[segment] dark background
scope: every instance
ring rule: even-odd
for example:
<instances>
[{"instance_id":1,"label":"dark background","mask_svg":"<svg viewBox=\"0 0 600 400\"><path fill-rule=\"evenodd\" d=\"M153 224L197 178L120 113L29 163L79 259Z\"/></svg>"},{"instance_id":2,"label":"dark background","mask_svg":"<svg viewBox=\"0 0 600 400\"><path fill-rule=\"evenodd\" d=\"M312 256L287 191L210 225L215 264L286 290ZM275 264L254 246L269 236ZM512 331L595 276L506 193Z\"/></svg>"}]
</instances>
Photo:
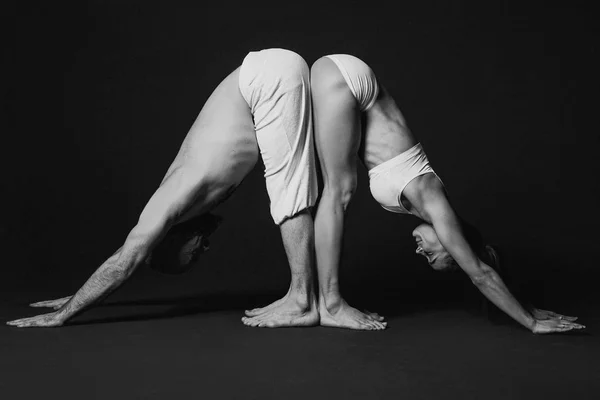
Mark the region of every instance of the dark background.
<instances>
[{"instance_id":1,"label":"dark background","mask_svg":"<svg viewBox=\"0 0 600 400\"><path fill-rule=\"evenodd\" d=\"M0 240L2 247L1 301L20 309L4 313L4 320L24 316L27 302L71 294L122 242L164 174L201 107L216 85L240 64L247 51L280 46L300 53L309 65L324 54L349 53L365 60L393 95L443 181L459 214L481 229L487 239L501 248L515 291L543 306L584 317L593 315L597 304L599 195L597 175L598 36L595 16L585 2L504 1L322 2L137 1L30 2L3 6L5 38L2 124L2 177ZM213 236L211 249L186 276L170 277L145 269L137 273L127 287L113 297L122 301L192 299L199 308L236 310L259 305L285 293L290 277L277 227L271 222L260 162L233 197L217 211L226 221ZM455 303L482 315L480 295L459 275L434 273L416 254L410 233L419 220L386 212L371 198L364 168L360 170L359 187L348 216L342 275L343 290L358 306L375 307L391 316ZM116 308L92 317L80 316L80 321L110 322ZM136 310L118 317L123 321L134 320L141 314Z\"/></svg>"},{"instance_id":2,"label":"dark background","mask_svg":"<svg viewBox=\"0 0 600 400\"><path fill-rule=\"evenodd\" d=\"M174 157L185 134L215 85L240 64L247 51L280 46L299 52L309 64L327 53L351 53L367 61L393 95L444 181L459 214L480 228L486 238L501 248L516 280L526 276L542 282L560 276L561 290L545 284L545 298L562 297L565 290L587 300L597 296L579 289L597 269L598 180L595 175L599 137L596 124L598 82L597 32L589 11L575 4L556 6L533 2L513 2L484 6L475 2L402 2L396 9L377 3L354 2L287 5L214 2L90 1L19 6L13 30L13 46L4 51L13 72L6 76L8 85L5 105L2 243L7 261L2 282L10 290L33 288L70 293L111 253L119 247ZM218 210L227 220L213 238L213 248L186 279L168 277L152 288L157 292L245 291L285 288L289 275L279 233L271 221L260 163L232 199ZM410 233L417 219L385 212L370 196L365 169L361 169L359 189L349 212L343 279L348 286L360 283L366 289L383 285L393 291L414 291L413 295L437 296L427 285L438 278L415 253Z\"/></svg>"}]
</instances>

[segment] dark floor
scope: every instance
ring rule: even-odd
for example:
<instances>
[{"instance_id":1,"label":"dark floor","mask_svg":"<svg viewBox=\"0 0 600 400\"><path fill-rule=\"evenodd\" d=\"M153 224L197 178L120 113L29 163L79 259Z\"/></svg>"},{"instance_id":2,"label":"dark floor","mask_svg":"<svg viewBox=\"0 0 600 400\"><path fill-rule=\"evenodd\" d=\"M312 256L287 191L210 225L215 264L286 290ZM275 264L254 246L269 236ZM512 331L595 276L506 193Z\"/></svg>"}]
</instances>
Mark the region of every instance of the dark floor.
<instances>
[{"instance_id":1,"label":"dark floor","mask_svg":"<svg viewBox=\"0 0 600 400\"><path fill-rule=\"evenodd\" d=\"M585 332L565 335L535 336L490 308L474 303L465 305L460 302L403 305L398 299L391 298L381 302L379 310L388 313L389 328L382 332L360 332L327 328L275 329L247 328L240 321L243 309L275 299L274 294L219 294L161 298L149 295L135 285L132 289L79 317L70 326L48 329L20 329L0 325L0 398L5 399L201 399L496 399L599 399L600 392L600 307L593 304L566 306L558 311L576 313L588 328ZM4 320L35 314L27 306L27 299L38 300L57 293L20 293L19 300L9 292L4 292L0 318Z\"/></svg>"}]
</instances>

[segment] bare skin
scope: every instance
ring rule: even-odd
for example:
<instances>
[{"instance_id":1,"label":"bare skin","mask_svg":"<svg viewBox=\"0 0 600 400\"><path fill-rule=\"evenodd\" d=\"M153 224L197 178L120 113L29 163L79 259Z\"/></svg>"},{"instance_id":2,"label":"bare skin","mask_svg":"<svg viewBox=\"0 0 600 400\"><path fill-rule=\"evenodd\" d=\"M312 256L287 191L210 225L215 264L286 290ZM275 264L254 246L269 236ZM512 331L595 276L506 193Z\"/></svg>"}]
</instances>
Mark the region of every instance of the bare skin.
<instances>
[{"instance_id":1,"label":"bare skin","mask_svg":"<svg viewBox=\"0 0 600 400\"><path fill-rule=\"evenodd\" d=\"M380 93L374 105L363 114L335 63L324 57L314 63L311 70L316 145L324 180L324 188L315 221L315 231L317 263L319 282L321 324L356 329L365 329L376 321L378 330L385 326L375 317L351 307L342 298L339 286L339 267L344 225L344 215L356 186L357 161L361 160L369 170L413 147L419 142L409 129L401 112L390 94L380 84ZM463 236L458 218L448 200L444 187L434 174L428 173L412 180L405 188L401 196L402 205L412 214L426 222L431 228L439 242L435 251L445 251L455 260L483 295L518 322L535 333L563 332L574 329L580 329L584 326L574 323L572 318L546 311L542 314L529 312L517 301L495 271L478 258ZM361 125L362 116L366 124Z\"/></svg>"},{"instance_id":2,"label":"bare skin","mask_svg":"<svg viewBox=\"0 0 600 400\"><path fill-rule=\"evenodd\" d=\"M11 321L6 324L18 327L47 327L60 326L76 315L102 300L120 286L147 258L155 247L172 226L209 211L226 198L253 168L258 159L258 149L252 115L238 88L239 67L222 81L209 98L187 135L175 159L169 168L162 182L143 210L137 224L131 231L122 247L101 265L74 295L59 299L33 303L31 307L50 307L56 311L50 313ZM310 215L302 212L285 221L280 227L292 270L292 275L304 278L292 283L289 296L298 300L297 304L286 304L277 311L277 316L262 319L267 326L286 326L305 325L314 320L306 316L317 315L314 303L314 292L308 282L312 281L312 265L310 261L310 245L296 246L294 240L301 236L307 242L311 240L313 227Z\"/></svg>"},{"instance_id":3,"label":"bare skin","mask_svg":"<svg viewBox=\"0 0 600 400\"><path fill-rule=\"evenodd\" d=\"M285 222L282 226L281 232L291 271L291 283L287 294L281 299L264 308L263 312L243 317L242 321L245 325L253 327L315 326L319 323L319 315L317 309L317 300L313 286L312 261L312 255L314 251L314 230L312 216L307 212L303 212L293 219Z\"/></svg>"},{"instance_id":4,"label":"bare skin","mask_svg":"<svg viewBox=\"0 0 600 400\"><path fill-rule=\"evenodd\" d=\"M319 289L321 325L335 327L364 330L384 330L387 324L382 317L374 313L363 312L349 305L342 297L339 285L339 268L343 238L344 216L356 187L357 177L357 165L361 140L360 111L356 102L335 64L328 59L322 58L315 63L311 70L311 85L313 96L314 128L315 142L323 176L324 185L315 219L315 240Z\"/></svg>"},{"instance_id":5,"label":"bare skin","mask_svg":"<svg viewBox=\"0 0 600 400\"><path fill-rule=\"evenodd\" d=\"M578 318L568 316L545 310L541 310L534 307L525 307L516 300L496 271L477 257L464 238L460 230L460 225L455 221L448 229L455 229L455 238L459 243L449 242L446 248L442 243L442 239L438 235L438 231L443 235L448 233L442 228L436 231L432 225L426 223L418 226L413 232L417 247L416 253L425 257L430 265L437 270L443 270L449 267L444 263L445 255L449 253L454 258L455 254L459 257L463 257L463 264L458 264L470 277L473 282L483 295L518 322L536 334L555 333L586 328L585 326L574 322ZM453 251L448 250L450 247Z\"/></svg>"}]
</instances>

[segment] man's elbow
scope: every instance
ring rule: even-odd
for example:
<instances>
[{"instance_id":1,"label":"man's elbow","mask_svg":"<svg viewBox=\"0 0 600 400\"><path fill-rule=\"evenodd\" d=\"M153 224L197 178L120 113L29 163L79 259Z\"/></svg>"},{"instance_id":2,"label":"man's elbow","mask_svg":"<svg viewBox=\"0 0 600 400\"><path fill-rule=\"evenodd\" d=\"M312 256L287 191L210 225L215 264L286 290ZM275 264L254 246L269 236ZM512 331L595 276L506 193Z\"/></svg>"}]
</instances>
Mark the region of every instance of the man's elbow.
<instances>
[{"instance_id":1,"label":"man's elbow","mask_svg":"<svg viewBox=\"0 0 600 400\"><path fill-rule=\"evenodd\" d=\"M150 253L153 246L164 234L168 229L169 224L165 219L160 221L153 221L153 223L139 223L132 229L127 238L125 247L131 252L132 251L141 257L143 261Z\"/></svg>"}]
</instances>

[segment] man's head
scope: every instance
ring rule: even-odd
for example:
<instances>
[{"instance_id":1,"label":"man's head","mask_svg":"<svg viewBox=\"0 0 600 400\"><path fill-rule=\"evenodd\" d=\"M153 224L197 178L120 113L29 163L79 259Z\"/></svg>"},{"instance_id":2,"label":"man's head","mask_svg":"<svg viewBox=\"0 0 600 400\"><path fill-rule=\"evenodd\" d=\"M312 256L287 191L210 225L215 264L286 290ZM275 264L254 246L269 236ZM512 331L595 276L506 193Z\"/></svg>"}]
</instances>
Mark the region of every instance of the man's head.
<instances>
[{"instance_id":1,"label":"man's head","mask_svg":"<svg viewBox=\"0 0 600 400\"><path fill-rule=\"evenodd\" d=\"M180 274L188 271L198 259L199 255L205 252L209 249L209 237L218 227L222 219L221 217L211 214L204 214L204 215L176 225L169 230L163 239L154 249L151 255L146 261L152 269L165 274Z\"/></svg>"}]
</instances>

